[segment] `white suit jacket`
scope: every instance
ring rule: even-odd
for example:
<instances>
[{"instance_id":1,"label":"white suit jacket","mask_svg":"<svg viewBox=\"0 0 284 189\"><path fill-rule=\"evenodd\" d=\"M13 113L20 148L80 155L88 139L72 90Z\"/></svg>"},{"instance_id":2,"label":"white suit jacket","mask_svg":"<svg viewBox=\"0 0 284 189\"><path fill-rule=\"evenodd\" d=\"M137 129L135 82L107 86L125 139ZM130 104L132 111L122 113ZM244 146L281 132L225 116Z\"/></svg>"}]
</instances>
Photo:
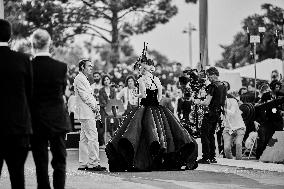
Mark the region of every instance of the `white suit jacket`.
<instances>
[{"instance_id":1,"label":"white suit jacket","mask_svg":"<svg viewBox=\"0 0 284 189\"><path fill-rule=\"evenodd\" d=\"M78 72L80 73L75 77L74 82L74 88L76 100L76 107L75 111L78 117L78 119L89 119L96 118L97 116L93 111L93 110L97 112L99 111L99 107L97 102L93 95L93 91L87 78L82 72Z\"/></svg>"}]
</instances>

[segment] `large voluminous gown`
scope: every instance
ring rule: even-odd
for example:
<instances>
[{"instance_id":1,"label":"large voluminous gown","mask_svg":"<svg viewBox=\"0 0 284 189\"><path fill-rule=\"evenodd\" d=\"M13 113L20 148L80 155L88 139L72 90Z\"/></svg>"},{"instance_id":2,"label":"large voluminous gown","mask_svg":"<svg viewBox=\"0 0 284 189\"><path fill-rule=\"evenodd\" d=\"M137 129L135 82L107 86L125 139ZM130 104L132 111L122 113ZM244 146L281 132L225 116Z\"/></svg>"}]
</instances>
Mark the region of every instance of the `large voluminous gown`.
<instances>
[{"instance_id":1,"label":"large voluminous gown","mask_svg":"<svg viewBox=\"0 0 284 189\"><path fill-rule=\"evenodd\" d=\"M159 105L157 98L158 89L153 90L146 89L146 98L141 99L140 107L134 108L124 119L121 126L117 130L113 138L106 146L105 150L108 158L109 168L110 172L121 171L147 171L170 170L180 170L184 166L189 169L195 169L197 166L198 147L196 142L183 127L171 111L164 107Z\"/></svg>"}]
</instances>

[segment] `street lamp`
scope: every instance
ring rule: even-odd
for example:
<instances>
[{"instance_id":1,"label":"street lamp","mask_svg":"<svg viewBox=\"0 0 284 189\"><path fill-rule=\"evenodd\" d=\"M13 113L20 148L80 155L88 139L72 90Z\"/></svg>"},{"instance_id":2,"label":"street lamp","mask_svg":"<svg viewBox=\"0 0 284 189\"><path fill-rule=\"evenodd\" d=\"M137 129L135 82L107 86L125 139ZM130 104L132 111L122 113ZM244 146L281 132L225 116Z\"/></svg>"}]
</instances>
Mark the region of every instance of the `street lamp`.
<instances>
[{"instance_id":1,"label":"street lamp","mask_svg":"<svg viewBox=\"0 0 284 189\"><path fill-rule=\"evenodd\" d=\"M258 29L259 35L250 35L249 28L247 27L248 42L251 44L253 44L253 52L250 53L253 54L254 64L254 68L255 76L254 81L255 95L255 99L257 95L256 90L256 45L257 43L261 43L263 36L264 32L266 31L265 27L258 27Z\"/></svg>"},{"instance_id":2,"label":"street lamp","mask_svg":"<svg viewBox=\"0 0 284 189\"><path fill-rule=\"evenodd\" d=\"M192 68L192 62L193 64L192 59L192 31L196 31L196 28L189 22L188 26L189 27L184 30L183 29L183 33L188 33L189 39L189 67Z\"/></svg>"}]
</instances>

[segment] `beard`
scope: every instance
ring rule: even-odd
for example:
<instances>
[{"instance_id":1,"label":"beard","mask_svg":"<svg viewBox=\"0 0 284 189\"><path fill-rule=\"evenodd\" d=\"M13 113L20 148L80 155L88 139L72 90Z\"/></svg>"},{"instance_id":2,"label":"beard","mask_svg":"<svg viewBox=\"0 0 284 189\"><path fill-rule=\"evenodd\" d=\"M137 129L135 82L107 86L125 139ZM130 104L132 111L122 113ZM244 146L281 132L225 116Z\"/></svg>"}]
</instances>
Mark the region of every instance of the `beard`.
<instances>
[{"instance_id":1,"label":"beard","mask_svg":"<svg viewBox=\"0 0 284 189\"><path fill-rule=\"evenodd\" d=\"M94 79L94 82L98 84L99 84L100 80L101 79Z\"/></svg>"}]
</instances>

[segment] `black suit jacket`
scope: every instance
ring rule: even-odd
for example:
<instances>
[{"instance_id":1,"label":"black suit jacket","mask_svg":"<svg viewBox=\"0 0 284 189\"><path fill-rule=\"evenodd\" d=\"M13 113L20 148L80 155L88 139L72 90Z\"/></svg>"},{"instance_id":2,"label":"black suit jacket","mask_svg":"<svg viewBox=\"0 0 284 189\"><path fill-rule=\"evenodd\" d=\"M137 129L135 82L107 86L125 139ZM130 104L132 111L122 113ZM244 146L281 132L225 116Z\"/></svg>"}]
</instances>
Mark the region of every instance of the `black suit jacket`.
<instances>
[{"instance_id":1,"label":"black suit jacket","mask_svg":"<svg viewBox=\"0 0 284 189\"><path fill-rule=\"evenodd\" d=\"M0 72L1 91L0 96L2 113L0 115L1 124L0 125L0 138L7 137L14 135L28 135L32 133L31 120L30 108L32 97L32 72L31 63L27 55L17 52L13 51L8 47L0 47L0 66L1 74Z\"/></svg>"},{"instance_id":2,"label":"black suit jacket","mask_svg":"<svg viewBox=\"0 0 284 189\"><path fill-rule=\"evenodd\" d=\"M263 127L265 127L274 131L282 131L283 129L283 119L281 113L281 105L284 104L284 97L280 97L276 99L272 100L272 96L270 94L269 98L271 99L266 99L270 101L255 106L255 117L257 122L261 123ZM264 94L269 94L270 92L266 93ZM273 111L274 107L276 109Z\"/></svg>"},{"instance_id":3,"label":"black suit jacket","mask_svg":"<svg viewBox=\"0 0 284 189\"><path fill-rule=\"evenodd\" d=\"M34 97L32 113L33 119L33 129L35 133L44 133L48 134L61 133L68 132L71 128L70 122L65 103L64 102L63 97L67 83L67 66L66 64L53 59L47 56L37 56L32 60L34 79Z\"/></svg>"}]
</instances>

